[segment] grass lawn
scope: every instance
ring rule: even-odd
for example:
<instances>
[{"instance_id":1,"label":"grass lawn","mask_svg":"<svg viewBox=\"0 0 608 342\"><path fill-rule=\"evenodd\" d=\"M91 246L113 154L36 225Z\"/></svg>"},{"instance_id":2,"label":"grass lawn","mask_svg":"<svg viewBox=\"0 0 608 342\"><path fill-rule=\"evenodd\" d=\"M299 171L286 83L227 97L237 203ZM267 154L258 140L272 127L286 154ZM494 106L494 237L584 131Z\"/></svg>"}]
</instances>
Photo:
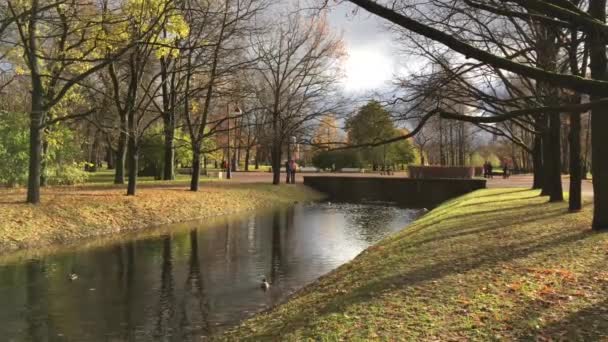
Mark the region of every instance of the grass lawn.
<instances>
[{"instance_id":1,"label":"grass lawn","mask_svg":"<svg viewBox=\"0 0 608 342\"><path fill-rule=\"evenodd\" d=\"M90 173L86 183L90 185L113 185L114 180L114 176L115 170L102 169L98 171ZM162 184L167 183L176 184L174 183L183 184L189 184L192 175L176 173L174 180L170 181L156 180L153 176L145 177L138 177L137 179L138 183L145 184ZM212 180L201 175L200 180L202 181L200 182ZM117 187L122 187L126 188L126 185L117 185ZM127 175L125 175L125 182L127 182Z\"/></svg>"},{"instance_id":2,"label":"grass lawn","mask_svg":"<svg viewBox=\"0 0 608 342\"><path fill-rule=\"evenodd\" d=\"M136 230L152 226L210 217L302 201L312 200L321 198L320 194L302 185L238 184L218 181L201 183L200 192L187 191L188 187L178 182L154 184L149 185L142 182L136 196L125 196L125 186L107 186L87 185L76 187L47 187L42 189L42 204L34 206L24 203L26 189L0 189L0 254L19 249L47 246L71 242L87 237L107 235Z\"/></svg>"},{"instance_id":3,"label":"grass lawn","mask_svg":"<svg viewBox=\"0 0 608 342\"><path fill-rule=\"evenodd\" d=\"M431 212L403 231L370 248L352 261L307 287L287 302L266 313L254 317L219 338L230 340L334 340L353 341L376 340L502 340L506 339L557 340L608 340L608 234L591 232L591 204L581 213L569 214L565 203L550 204L535 191L516 189L493 189L479 191L449 202Z\"/></svg>"}]
</instances>

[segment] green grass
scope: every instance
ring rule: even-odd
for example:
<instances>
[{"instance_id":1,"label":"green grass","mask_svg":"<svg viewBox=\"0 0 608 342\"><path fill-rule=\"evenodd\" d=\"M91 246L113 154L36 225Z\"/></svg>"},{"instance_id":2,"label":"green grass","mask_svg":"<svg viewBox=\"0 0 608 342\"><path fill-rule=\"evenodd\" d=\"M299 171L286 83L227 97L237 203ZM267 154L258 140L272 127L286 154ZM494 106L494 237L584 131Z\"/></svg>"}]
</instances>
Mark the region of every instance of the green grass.
<instances>
[{"instance_id":1,"label":"green grass","mask_svg":"<svg viewBox=\"0 0 608 342\"><path fill-rule=\"evenodd\" d=\"M113 185L114 179L114 170L103 169L96 172L90 173L88 178L85 184L94 185L102 185L100 184L109 185L107 184ZM177 173L175 179L171 181L156 180L153 176L145 177L138 177L137 179L138 183L147 184L170 184L175 183L184 184L189 183L192 175L185 174L181 174ZM201 181L206 181L211 179L201 176Z\"/></svg>"},{"instance_id":2,"label":"green grass","mask_svg":"<svg viewBox=\"0 0 608 342\"><path fill-rule=\"evenodd\" d=\"M317 341L420 340L595 340L608 339L608 234L591 232L591 206L588 202L585 210L574 214L568 213L566 203L550 204L536 192L519 189L494 189L479 191L449 202L434 210L403 231L370 248L355 259L302 290L287 302L270 311L256 316L218 338L228 340L313 340Z\"/></svg>"}]
</instances>

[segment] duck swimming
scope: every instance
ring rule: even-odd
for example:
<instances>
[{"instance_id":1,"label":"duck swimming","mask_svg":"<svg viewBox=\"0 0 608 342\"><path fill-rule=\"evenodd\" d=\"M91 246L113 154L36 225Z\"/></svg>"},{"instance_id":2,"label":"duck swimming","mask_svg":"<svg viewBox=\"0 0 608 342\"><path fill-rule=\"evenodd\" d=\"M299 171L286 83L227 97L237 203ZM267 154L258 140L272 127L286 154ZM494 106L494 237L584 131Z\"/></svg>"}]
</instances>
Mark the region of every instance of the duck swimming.
<instances>
[{"instance_id":1,"label":"duck swimming","mask_svg":"<svg viewBox=\"0 0 608 342\"><path fill-rule=\"evenodd\" d=\"M262 289L266 291L267 290L270 288L270 284L267 281L265 277L262 280L262 282L260 286Z\"/></svg>"},{"instance_id":2,"label":"duck swimming","mask_svg":"<svg viewBox=\"0 0 608 342\"><path fill-rule=\"evenodd\" d=\"M75 273L70 273L68 277L68 278L70 281L74 281L78 279L78 275Z\"/></svg>"}]
</instances>

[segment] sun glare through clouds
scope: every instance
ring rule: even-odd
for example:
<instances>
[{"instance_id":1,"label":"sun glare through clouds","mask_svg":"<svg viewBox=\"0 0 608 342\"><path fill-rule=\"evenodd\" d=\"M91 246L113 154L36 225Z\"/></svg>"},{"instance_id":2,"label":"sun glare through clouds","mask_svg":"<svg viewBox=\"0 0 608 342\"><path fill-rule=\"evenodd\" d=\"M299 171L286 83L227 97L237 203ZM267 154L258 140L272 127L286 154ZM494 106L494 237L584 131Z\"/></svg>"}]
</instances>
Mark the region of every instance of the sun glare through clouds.
<instances>
[{"instance_id":1,"label":"sun glare through clouds","mask_svg":"<svg viewBox=\"0 0 608 342\"><path fill-rule=\"evenodd\" d=\"M394 69L394 64L386 54L381 51L373 50L369 49L349 49L347 57L344 66L344 70L345 76L343 80L345 90L354 92L372 90L384 86L392 78Z\"/></svg>"}]
</instances>

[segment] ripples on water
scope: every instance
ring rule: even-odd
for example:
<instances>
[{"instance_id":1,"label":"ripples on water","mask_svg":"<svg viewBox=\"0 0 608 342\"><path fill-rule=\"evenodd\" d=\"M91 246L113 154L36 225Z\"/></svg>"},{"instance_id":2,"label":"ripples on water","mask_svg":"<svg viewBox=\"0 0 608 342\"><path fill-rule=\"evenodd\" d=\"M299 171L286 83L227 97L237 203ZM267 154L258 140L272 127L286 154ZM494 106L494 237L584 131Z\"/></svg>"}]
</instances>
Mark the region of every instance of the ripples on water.
<instances>
[{"instance_id":1,"label":"ripples on water","mask_svg":"<svg viewBox=\"0 0 608 342\"><path fill-rule=\"evenodd\" d=\"M411 223L420 212L381 204L314 203L298 205L273 211L223 219L212 223L193 223L160 237L123 241L113 245L85 250L75 250L17 264L0 266L0 339L20 341L67 340L71 341L124 340L193 340L212 334L284 299L291 293L353 258L368 246ZM265 275L272 284L268 292L261 291L259 284ZM74 282L67 278L71 271L79 275Z\"/></svg>"}]
</instances>

